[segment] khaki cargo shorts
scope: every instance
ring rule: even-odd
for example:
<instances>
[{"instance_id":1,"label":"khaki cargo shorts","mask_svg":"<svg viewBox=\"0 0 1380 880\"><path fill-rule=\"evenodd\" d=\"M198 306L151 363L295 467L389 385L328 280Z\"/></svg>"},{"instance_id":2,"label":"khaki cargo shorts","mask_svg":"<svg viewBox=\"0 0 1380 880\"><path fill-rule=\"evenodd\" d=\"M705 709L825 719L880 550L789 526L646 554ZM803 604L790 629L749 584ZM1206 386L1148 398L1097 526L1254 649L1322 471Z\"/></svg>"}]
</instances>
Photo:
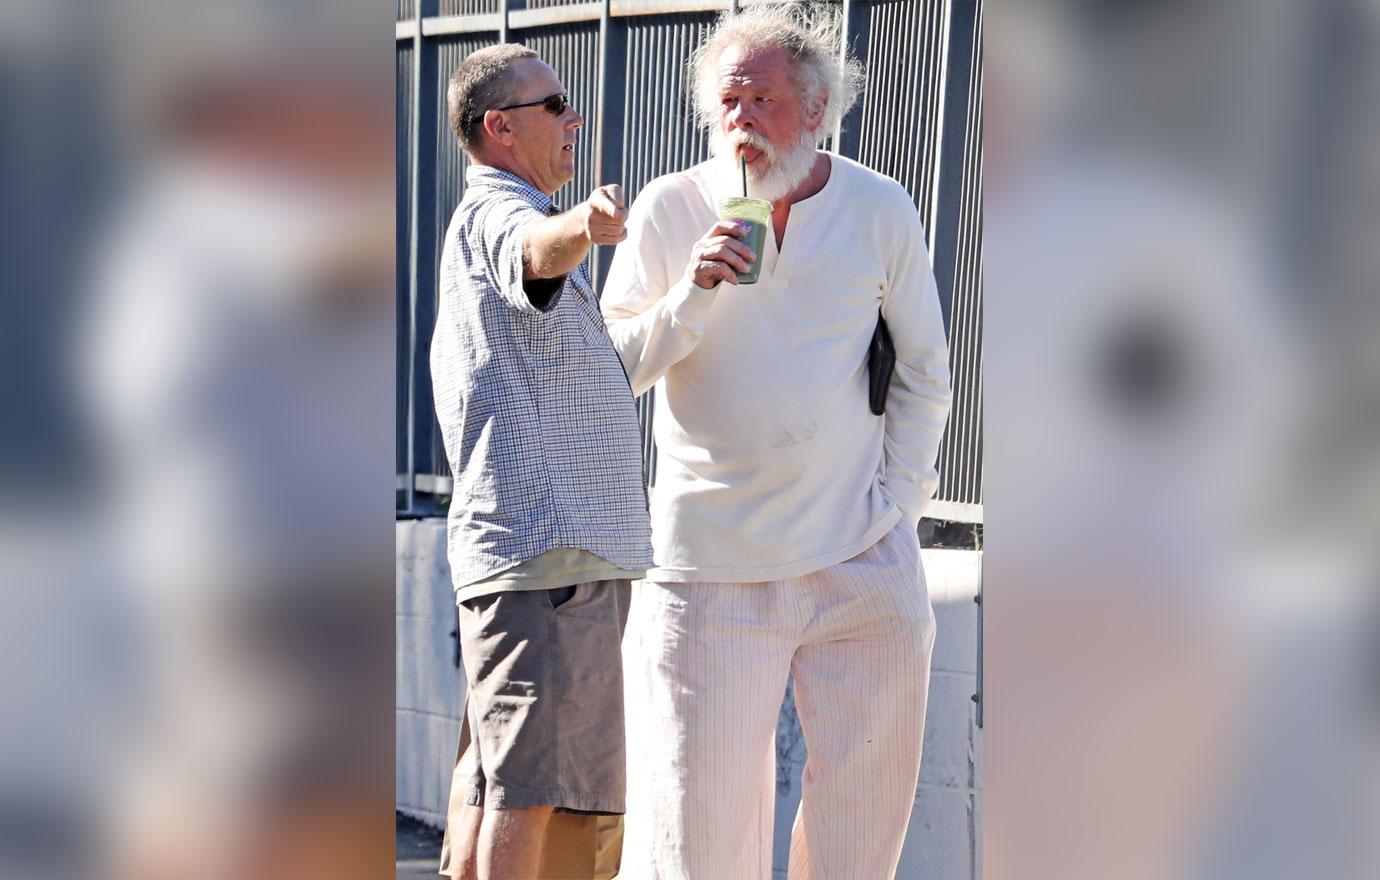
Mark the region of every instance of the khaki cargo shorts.
<instances>
[{"instance_id":1,"label":"khaki cargo shorts","mask_svg":"<svg viewBox=\"0 0 1380 880\"><path fill-rule=\"evenodd\" d=\"M457 781L466 778L465 803L489 809L552 806L571 813L620 814L625 810L625 742L623 722L623 683L620 643L630 584L624 580L590 582L559 589L502 592L465 600L459 609L461 650L468 682L467 721L474 740L456 771Z\"/></svg>"}]
</instances>

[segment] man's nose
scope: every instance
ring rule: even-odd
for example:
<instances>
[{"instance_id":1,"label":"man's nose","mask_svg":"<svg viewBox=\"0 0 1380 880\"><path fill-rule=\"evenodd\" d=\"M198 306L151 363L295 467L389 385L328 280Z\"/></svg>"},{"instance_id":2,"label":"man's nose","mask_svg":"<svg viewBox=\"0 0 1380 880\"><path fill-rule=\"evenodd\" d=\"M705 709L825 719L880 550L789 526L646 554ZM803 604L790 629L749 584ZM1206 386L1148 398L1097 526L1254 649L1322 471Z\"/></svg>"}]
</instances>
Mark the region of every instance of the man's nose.
<instances>
[{"instance_id":1,"label":"man's nose","mask_svg":"<svg viewBox=\"0 0 1380 880\"><path fill-rule=\"evenodd\" d=\"M571 106L570 111L570 118L567 122L567 126L572 129L577 129L583 126L585 121L584 117Z\"/></svg>"},{"instance_id":2,"label":"man's nose","mask_svg":"<svg viewBox=\"0 0 1380 880\"><path fill-rule=\"evenodd\" d=\"M753 128L755 126L755 122L749 109L749 105L739 102L728 112L727 119L727 123L730 128L736 128L746 130Z\"/></svg>"}]
</instances>

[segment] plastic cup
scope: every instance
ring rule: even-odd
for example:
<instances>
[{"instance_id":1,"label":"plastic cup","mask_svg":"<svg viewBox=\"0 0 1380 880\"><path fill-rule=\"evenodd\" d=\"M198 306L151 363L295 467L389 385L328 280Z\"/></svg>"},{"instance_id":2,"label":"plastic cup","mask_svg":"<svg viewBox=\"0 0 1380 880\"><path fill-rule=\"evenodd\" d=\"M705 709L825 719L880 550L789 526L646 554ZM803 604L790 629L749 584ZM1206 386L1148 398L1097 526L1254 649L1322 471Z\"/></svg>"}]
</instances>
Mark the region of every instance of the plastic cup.
<instances>
[{"instance_id":1,"label":"plastic cup","mask_svg":"<svg viewBox=\"0 0 1380 880\"><path fill-rule=\"evenodd\" d=\"M755 257L747 273L737 272L738 284L752 284L758 281L766 234L770 224L772 203L765 200L741 197L733 197L723 200L720 206L720 219L744 222L749 225L749 232L742 240L753 250Z\"/></svg>"}]
</instances>

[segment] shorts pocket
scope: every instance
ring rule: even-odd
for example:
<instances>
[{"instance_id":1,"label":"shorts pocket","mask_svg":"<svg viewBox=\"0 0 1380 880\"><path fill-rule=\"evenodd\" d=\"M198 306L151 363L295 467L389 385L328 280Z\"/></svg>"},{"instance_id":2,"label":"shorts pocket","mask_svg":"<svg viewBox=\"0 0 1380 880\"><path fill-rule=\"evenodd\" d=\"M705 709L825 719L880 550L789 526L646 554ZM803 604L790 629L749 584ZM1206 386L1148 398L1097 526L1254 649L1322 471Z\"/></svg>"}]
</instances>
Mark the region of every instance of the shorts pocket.
<instances>
[{"instance_id":1,"label":"shorts pocket","mask_svg":"<svg viewBox=\"0 0 1380 880\"><path fill-rule=\"evenodd\" d=\"M574 599L580 585L572 585L570 586L548 589L544 592L552 608L557 609Z\"/></svg>"}]
</instances>

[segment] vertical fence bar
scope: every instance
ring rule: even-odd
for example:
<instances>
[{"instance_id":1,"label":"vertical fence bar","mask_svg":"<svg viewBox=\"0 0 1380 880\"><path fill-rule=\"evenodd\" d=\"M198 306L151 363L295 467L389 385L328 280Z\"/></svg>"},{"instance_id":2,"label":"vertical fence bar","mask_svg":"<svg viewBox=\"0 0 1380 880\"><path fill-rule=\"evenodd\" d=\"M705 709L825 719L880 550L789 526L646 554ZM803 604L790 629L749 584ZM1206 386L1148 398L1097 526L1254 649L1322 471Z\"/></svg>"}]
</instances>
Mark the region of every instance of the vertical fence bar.
<instances>
[{"instance_id":1,"label":"vertical fence bar","mask_svg":"<svg viewBox=\"0 0 1380 880\"><path fill-rule=\"evenodd\" d=\"M955 6L962 5L962 0L944 0L939 11L941 19L933 46L938 57L934 68L933 101L928 88L925 97L926 106L933 106L936 117L933 127L935 131L934 155L928 189L930 193L925 226L930 239L929 245L932 251L937 241L936 221L938 202L938 188L945 170L944 165L943 141L950 107L946 100L950 79L949 63L951 46L950 37ZM956 114L957 125L951 127L962 127L966 119L966 114ZM963 92L966 96L966 78ZM945 319L947 327L948 317L946 312Z\"/></svg>"},{"instance_id":2,"label":"vertical fence bar","mask_svg":"<svg viewBox=\"0 0 1380 880\"><path fill-rule=\"evenodd\" d=\"M613 0L603 0L600 23L599 60L595 129L595 186L623 181L623 151L626 84L627 25L624 19L614 19L611 14ZM596 291L601 291L612 253L612 248L601 246L593 249L590 258L591 277ZM631 200L631 194L625 186L625 198Z\"/></svg>"},{"instance_id":3,"label":"vertical fence bar","mask_svg":"<svg viewBox=\"0 0 1380 880\"><path fill-rule=\"evenodd\" d=\"M416 491L419 461L430 461L432 431L419 430L418 420L422 413L420 401L431 397L427 346L420 345L419 314L424 303L434 296L436 242L431 232L436 200L435 166L437 86L436 77L436 45L421 34L423 20L436 14L438 0L419 0L416 9L416 27L414 55L415 132L413 164L411 179L412 227L409 245L409 341L410 349L408 385L409 408L406 488L407 514L418 514Z\"/></svg>"},{"instance_id":4,"label":"vertical fence bar","mask_svg":"<svg viewBox=\"0 0 1380 880\"><path fill-rule=\"evenodd\" d=\"M405 510L409 515L416 511L416 459L417 413L416 398L417 366L415 357L418 336L417 317L417 305L419 226L418 196L421 171L418 153L416 128L420 123L425 105L421 96L422 22L425 2L418 2L414 9L413 62L411 73L414 103L411 124L415 130L409 148L414 150L409 178L411 225L408 246L408 322L407 409L406 433L407 437L405 475Z\"/></svg>"},{"instance_id":5,"label":"vertical fence bar","mask_svg":"<svg viewBox=\"0 0 1380 880\"><path fill-rule=\"evenodd\" d=\"M412 409L409 397L410 357L409 338L411 300L410 247L412 228L413 122L415 101L414 88L416 38L410 34L396 43L395 145L397 150L395 176L396 223L395 298L395 466L396 491L404 493L409 449L409 424ZM415 10L409 6L400 11L415 25ZM397 502L398 510L405 509L405 503Z\"/></svg>"},{"instance_id":6,"label":"vertical fence bar","mask_svg":"<svg viewBox=\"0 0 1380 880\"><path fill-rule=\"evenodd\" d=\"M933 260L945 325L950 326L955 277L960 217L968 133L966 129L973 58L973 43L976 0L951 0L947 80L942 102L946 118L955 122L943 128L940 135L937 182Z\"/></svg>"}]
</instances>

